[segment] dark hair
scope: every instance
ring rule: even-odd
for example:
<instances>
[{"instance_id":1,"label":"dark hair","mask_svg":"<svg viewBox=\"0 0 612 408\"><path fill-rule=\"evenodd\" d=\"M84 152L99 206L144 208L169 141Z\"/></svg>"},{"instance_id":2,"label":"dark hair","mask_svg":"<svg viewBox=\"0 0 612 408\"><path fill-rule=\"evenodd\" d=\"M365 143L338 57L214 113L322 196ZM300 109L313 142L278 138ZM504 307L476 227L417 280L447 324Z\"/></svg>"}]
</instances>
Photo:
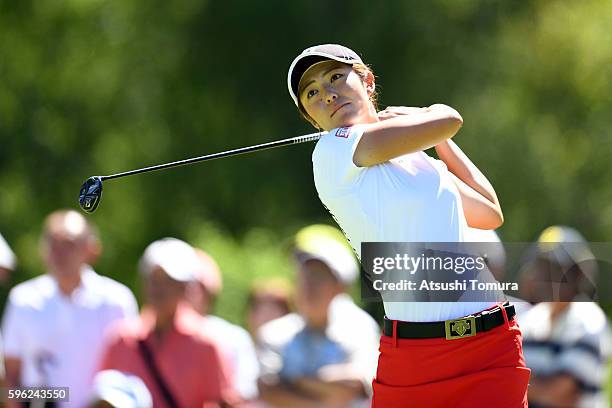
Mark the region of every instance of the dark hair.
<instances>
[{"instance_id":1,"label":"dark hair","mask_svg":"<svg viewBox=\"0 0 612 408\"><path fill-rule=\"evenodd\" d=\"M364 83L370 73L373 77L375 77L373 70L368 66L364 64L357 64L359 63L351 65L353 70L360 78ZM300 101L299 96L298 97L298 108L302 117L314 126L315 128L320 129L317 123L308 115ZM377 100L378 94L375 88L370 95L370 101L374 106L375 109L378 110Z\"/></svg>"}]
</instances>

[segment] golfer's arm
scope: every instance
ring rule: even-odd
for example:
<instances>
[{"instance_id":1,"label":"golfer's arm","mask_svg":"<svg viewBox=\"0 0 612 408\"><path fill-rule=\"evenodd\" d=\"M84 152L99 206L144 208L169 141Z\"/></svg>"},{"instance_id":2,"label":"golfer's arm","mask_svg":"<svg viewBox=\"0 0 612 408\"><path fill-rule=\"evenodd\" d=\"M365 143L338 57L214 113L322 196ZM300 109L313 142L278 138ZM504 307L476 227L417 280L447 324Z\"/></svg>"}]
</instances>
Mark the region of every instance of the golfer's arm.
<instances>
[{"instance_id":1,"label":"golfer's arm","mask_svg":"<svg viewBox=\"0 0 612 408\"><path fill-rule=\"evenodd\" d=\"M446 140L434 147L438 156L446 165L448 170L473 189L493 203L499 206L499 202L494 189L492 185L485 176L478 168L460 148L453 140Z\"/></svg>"},{"instance_id":2,"label":"golfer's arm","mask_svg":"<svg viewBox=\"0 0 612 408\"><path fill-rule=\"evenodd\" d=\"M499 227L503 222L503 215L499 201L495 191L492 185L485 176L460 148L458 145L451 140L446 140L434 147L439 157L446 165L448 169L455 177L455 182L461 194L468 223L471 227L486 229L493 229Z\"/></svg>"},{"instance_id":3,"label":"golfer's arm","mask_svg":"<svg viewBox=\"0 0 612 408\"><path fill-rule=\"evenodd\" d=\"M457 111L445 105L433 105L420 114L404 115L366 125L363 135L354 153L353 160L358 167L368 167L376 165L402 155L428 149L454 136L463 124L462 118Z\"/></svg>"},{"instance_id":4,"label":"golfer's arm","mask_svg":"<svg viewBox=\"0 0 612 408\"><path fill-rule=\"evenodd\" d=\"M503 215L499 207L484 197L453 174L451 173L454 182L459 192L462 204L463 210L468 226L474 228L490 230L500 227L503 223Z\"/></svg>"}]
</instances>

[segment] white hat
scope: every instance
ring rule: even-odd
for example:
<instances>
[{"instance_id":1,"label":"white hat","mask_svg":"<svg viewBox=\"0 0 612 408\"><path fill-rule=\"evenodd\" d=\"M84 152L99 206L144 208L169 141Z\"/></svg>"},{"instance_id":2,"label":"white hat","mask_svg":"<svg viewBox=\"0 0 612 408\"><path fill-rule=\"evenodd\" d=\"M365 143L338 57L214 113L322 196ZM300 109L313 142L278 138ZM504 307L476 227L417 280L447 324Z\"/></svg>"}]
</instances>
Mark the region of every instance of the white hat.
<instances>
[{"instance_id":1,"label":"white hat","mask_svg":"<svg viewBox=\"0 0 612 408\"><path fill-rule=\"evenodd\" d=\"M2 268L10 270L14 270L16 265L16 257L14 253L11 249L8 244L0 233L0 268Z\"/></svg>"},{"instance_id":2,"label":"white hat","mask_svg":"<svg viewBox=\"0 0 612 408\"><path fill-rule=\"evenodd\" d=\"M151 394L142 380L138 377L115 370L105 370L98 373L94 378L92 402L105 401L114 407L121 408L150 408L153 406Z\"/></svg>"},{"instance_id":3,"label":"white hat","mask_svg":"<svg viewBox=\"0 0 612 408\"><path fill-rule=\"evenodd\" d=\"M337 279L342 283L346 285L352 284L358 276L358 266L352 252L347 245L339 240L345 241L342 233L333 227L325 225L312 225L301 230L296 234L295 243L295 256L299 262L305 262L312 259L320 260L326 264Z\"/></svg>"},{"instance_id":4,"label":"white hat","mask_svg":"<svg viewBox=\"0 0 612 408\"><path fill-rule=\"evenodd\" d=\"M194 248L185 242L175 238L164 238L150 244L145 250L140 262L139 266L142 273L148 274L157 266L163 269L171 279L181 282L189 282L194 280L198 269L200 266L200 261Z\"/></svg>"},{"instance_id":5,"label":"white hat","mask_svg":"<svg viewBox=\"0 0 612 408\"><path fill-rule=\"evenodd\" d=\"M288 71L287 82L289 92L296 106L299 106L298 87L300 80L305 72L313 65L319 62L330 60L338 61L350 65L357 64L363 64L362 60L357 53L347 47L337 44L323 44L310 47L306 49L294 59Z\"/></svg>"}]
</instances>

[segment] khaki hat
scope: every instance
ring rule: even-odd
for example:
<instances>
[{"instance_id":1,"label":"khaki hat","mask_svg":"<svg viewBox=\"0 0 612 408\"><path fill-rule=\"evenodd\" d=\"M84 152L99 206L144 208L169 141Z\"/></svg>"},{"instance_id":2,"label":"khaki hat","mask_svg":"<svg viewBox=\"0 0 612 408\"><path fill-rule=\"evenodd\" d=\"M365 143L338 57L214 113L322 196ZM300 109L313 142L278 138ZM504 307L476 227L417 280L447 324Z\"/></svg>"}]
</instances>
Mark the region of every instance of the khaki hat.
<instances>
[{"instance_id":1,"label":"khaki hat","mask_svg":"<svg viewBox=\"0 0 612 408\"><path fill-rule=\"evenodd\" d=\"M358 265L353 254L342 233L337 229L327 225L318 224L306 227L300 230L295 236L294 251L297 260L301 263L314 259L324 262L330 269L338 281L346 285L352 284L358 276Z\"/></svg>"}]
</instances>

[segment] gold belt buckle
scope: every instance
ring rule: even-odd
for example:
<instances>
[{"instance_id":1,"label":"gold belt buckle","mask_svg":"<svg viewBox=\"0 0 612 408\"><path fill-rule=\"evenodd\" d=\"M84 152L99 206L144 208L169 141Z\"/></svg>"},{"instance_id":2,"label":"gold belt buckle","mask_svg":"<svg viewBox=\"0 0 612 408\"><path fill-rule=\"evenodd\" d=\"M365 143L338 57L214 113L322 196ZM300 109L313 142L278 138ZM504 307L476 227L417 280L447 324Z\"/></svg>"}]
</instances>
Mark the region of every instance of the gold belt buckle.
<instances>
[{"instance_id":1,"label":"gold belt buckle","mask_svg":"<svg viewBox=\"0 0 612 408\"><path fill-rule=\"evenodd\" d=\"M450 340L462 338L469 337L476 335L476 322L474 316L473 316L452 320L445 320L445 331L446 339Z\"/></svg>"}]
</instances>

